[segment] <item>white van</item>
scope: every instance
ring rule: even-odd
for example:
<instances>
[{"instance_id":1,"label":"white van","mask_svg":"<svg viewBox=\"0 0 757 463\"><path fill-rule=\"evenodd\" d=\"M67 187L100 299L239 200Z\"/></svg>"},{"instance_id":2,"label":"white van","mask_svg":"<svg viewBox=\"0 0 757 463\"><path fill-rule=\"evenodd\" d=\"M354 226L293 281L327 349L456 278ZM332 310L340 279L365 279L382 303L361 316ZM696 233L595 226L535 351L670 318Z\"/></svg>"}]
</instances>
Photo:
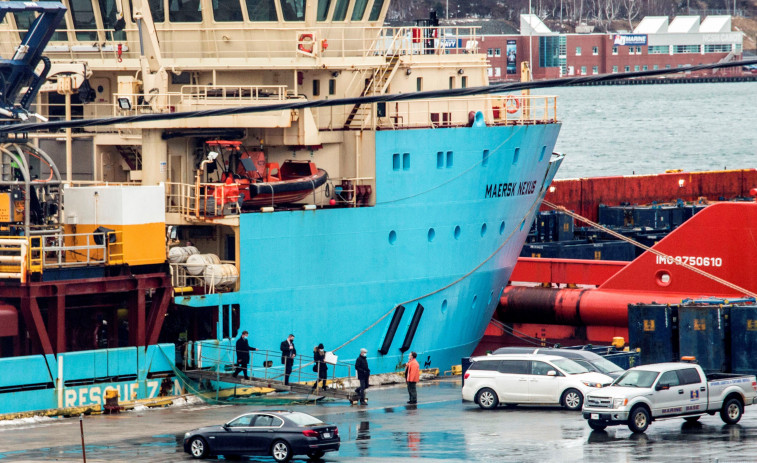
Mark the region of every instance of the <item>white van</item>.
<instances>
[{"instance_id":1,"label":"white van","mask_svg":"<svg viewBox=\"0 0 757 463\"><path fill-rule=\"evenodd\" d=\"M506 405L525 404L558 404L570 410L581 410L585 395L590 391L609 385L613 381L609 376L595 372L591 372L583 366L569 359L552 355L530 354L502 354L471 358L472 363L464 375L464 385L462 391L463 400L477 403L483 409L494 409L501 403Z\"/></svg>"}]
</instances>

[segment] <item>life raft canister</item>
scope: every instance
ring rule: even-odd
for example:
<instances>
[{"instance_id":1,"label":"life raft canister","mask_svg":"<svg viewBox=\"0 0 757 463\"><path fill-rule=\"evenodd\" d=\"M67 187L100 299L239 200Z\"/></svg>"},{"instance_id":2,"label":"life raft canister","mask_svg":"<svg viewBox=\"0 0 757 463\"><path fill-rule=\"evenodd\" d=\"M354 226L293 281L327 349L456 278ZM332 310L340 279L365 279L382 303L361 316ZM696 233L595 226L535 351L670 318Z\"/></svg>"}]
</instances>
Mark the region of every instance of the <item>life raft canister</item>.
<instances>
[{"instance_id":1,"label":"life raft canister","mask_svg":"<svg viewBox=\"0 0 757 463\"><path fill-rule=\"evenodd\" d=\"M507 113L512 114L516 113L520 108L520 100L510 94L505 100L505 106Z\"/></svg>"}]
</instances>

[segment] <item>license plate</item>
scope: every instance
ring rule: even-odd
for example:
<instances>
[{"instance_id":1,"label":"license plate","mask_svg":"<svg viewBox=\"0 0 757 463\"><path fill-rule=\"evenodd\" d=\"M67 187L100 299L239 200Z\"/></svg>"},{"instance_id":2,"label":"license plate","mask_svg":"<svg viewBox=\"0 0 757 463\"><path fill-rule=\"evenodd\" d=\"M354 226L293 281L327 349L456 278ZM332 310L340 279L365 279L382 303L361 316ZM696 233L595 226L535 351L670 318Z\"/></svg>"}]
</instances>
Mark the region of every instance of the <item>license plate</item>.
<instances>
[{"instance_id":1,"label":"license plate","mask_svg":"<svg viewBox=\"0 0 757 463\"><path fill-rule=\"evenodd\" d=\"M332 436L333 435L329 432L324 432L322 435L324 439L330 439Z\"/></svg>"},{"instance_id":2,"label":"license plate","mask_svg":"<svg viewBox=\"0 0 757 463\"><path fill-rule=\"evenodd\" d=\"M591 416L591 419L599 419L599 414L597 413L593 413L589 416Z\"/></svg>"}]
</instances>

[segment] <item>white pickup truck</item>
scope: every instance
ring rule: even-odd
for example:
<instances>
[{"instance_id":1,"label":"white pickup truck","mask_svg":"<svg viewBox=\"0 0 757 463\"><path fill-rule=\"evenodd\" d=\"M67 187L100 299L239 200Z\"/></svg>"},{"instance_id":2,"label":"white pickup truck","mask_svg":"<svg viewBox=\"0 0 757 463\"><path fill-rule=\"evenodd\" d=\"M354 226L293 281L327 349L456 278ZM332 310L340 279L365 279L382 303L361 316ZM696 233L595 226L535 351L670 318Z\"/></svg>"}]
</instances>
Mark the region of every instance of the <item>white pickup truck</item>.
<instances>
[{"instance_id":1,"label":"white pickup truck","mask_svg":"<svg viewBox=\"0 0 757 463\"><path fill-rule=\"evenodd\" d=\"M688 363L662 363L636 367L628 370L607 387L592 391L587 395L582 412L592 430L602 430L609 426L626 424L633 433L644 433L652 420L680 417L688 421L696 421L705 413L713 415L718 411L724 423L735 424L740 420L745 406L757 403L757 379L752 375L717 374L706 375L699 365Z\"/></svg>"}]
</instances>

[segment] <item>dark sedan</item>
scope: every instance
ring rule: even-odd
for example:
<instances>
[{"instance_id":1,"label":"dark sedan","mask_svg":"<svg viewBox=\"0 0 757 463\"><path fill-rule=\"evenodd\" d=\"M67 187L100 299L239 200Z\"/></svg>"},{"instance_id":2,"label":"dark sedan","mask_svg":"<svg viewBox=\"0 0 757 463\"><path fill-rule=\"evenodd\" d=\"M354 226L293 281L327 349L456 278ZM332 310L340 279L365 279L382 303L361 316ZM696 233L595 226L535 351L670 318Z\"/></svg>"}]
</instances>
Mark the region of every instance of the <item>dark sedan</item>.
<instances>
[{"instance_id":1,"label":"dark sedan","mask_svg":"<svg viewBox=\"0 0 757 463\"><path fill-rule=\"evenodd\" d=\"M225 424L200 428L187 432L184 437L184 451L199 459L210 456L221 455L227 458L245 455L269 455L279 462L286 462L296 455L305 455L314 460L320 459L326 452L337 451L341 445L337 427L323 422L319 419L305 413L286 411L260 411L239 416Z\"/></svg>"}]
</instances>

